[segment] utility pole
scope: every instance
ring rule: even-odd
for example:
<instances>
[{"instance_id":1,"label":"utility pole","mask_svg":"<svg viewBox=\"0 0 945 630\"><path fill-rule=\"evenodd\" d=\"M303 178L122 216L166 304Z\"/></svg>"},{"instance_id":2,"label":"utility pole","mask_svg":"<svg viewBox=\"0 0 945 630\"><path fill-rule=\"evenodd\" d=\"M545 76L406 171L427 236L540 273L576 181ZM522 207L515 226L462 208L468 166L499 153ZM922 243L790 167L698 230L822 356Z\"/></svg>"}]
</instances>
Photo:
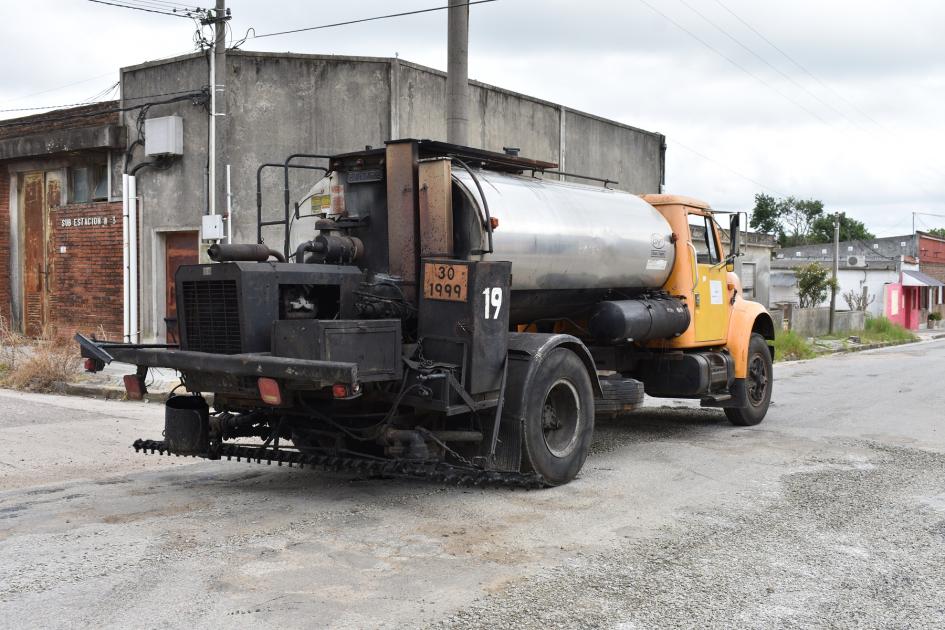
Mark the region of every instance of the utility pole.
<instances>
[{"instance_id":1,"label":"utility pole","mask_svg":"<svg viewBox=\"0 0 945 630\"><path fill-rule=\"evenodd\" d=\"M449 0L448 21L448 60L447 107L447 142L455 144L468 145L468 41L469 9L468 0Z\"/></svg>"},{"instance_id":2,"label":"utility pole","mask_svg":"<svg viewBox=\"0 0 945 630\"><path fill-rule=\"evenodd\" d=\"M210 111L208 141L208 214L215 215L217 206L218 190L216 174L217 170L217 118L226 114L221 112L219 102L222 101L225 109L225 98L217 98L224 95L226 64L226 22L229 18L225 4L225 0L216 0L213 16L210 22L214 27L214 41L211 48L209 87L210 85Z\"/></svg>"},{"instance_id":3,"label":"utility pole","mask_svg":"<svg viewBox=\"0 0 945 630\"><path fill-rule=\"evenodd\" d=\"M834 256L832 276L833 281L831 287L831 299L829 317L829 334L833 334L834 330L836 303L837 285L837 281L839 266L839 241L841 221L843 213L836 213L834 223Z\"/></svg>"}]
</instances>

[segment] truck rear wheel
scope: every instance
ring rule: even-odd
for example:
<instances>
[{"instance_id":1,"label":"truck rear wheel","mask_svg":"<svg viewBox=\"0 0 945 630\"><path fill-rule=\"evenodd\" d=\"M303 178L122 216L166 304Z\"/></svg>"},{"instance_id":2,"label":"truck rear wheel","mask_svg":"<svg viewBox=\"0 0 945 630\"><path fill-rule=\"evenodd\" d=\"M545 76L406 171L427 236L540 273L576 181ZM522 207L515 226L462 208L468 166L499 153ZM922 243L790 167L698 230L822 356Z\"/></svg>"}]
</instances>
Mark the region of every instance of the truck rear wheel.
<instances>
[{"instance_id":1,"label":"truck rear wheel","mask_svg":"<svg viewBox=\"0 0 945 630\"><path fill-rule=\"evenodd\" d=\"M594 401L592 385L584 364L575 353L565 348L556 348L541 362L526 394L523 434L523 469L537 473L550 485L559 485L571 481L580 471L587 456L593 436L594 420Z\"/></svg>"},{"instance_id":2,"label":"truck rear wheel","mask_svg":"<svg viewBox=\"0 0 945 630\"><path fill-rule=\"evenodd\" d=\"M754 332L751 337L748 352L748 368L745 380L746 400L748 404L739 408L725 408L725 413L732 424L740 426L751 426L759 424L766 415L771 400L773 381L773 370L771 354L764 337Z\"/></svg>"}]
</instances>

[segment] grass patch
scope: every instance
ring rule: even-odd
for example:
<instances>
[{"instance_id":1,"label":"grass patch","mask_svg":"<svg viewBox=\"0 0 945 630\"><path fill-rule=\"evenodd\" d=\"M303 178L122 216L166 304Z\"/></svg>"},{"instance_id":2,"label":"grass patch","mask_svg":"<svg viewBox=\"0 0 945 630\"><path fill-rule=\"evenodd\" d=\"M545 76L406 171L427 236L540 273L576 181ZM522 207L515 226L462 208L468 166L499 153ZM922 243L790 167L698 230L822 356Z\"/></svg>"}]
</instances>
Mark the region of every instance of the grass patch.
<instances>
[{"instance_id":1,"label":"grass patch","mask_svg":"<svg viewBox=\"0 0 945 630\"><path fill-rule=\"evenodd\" d=\"M860 334L861 339L865 342L871 343L886 342L905 342L918 340L918 338L914 333L907 329L892 322L886 318L882 317L867 317L865 329Z\"/></svg>"},{"instance_id":2,"label":"grass patch","mask_svg":"<svg viewBox=\"0 0 945 630\"><path fill-rule=\"evenodd\" d=\"M783 361L806 359L812 358L817 355L814 349L805 338L791 331L778 331L776 334L774 344L776 360Z\"/></svg>"},{"instance_id":3,"label":"grass patch","mask_svg":"<svg viewBox=\"0 0 945 630\"><path fill-rule=\"evenodd\" d=\"M74 379L80 368L80 361L74 345L68 335L63 335L50 326L45 329L40 339L33 341L14 331L5 319L0 318L0 386L16 389L38 392L49 392L55 384L69 382Z\"/></svg>"}]
</instances>

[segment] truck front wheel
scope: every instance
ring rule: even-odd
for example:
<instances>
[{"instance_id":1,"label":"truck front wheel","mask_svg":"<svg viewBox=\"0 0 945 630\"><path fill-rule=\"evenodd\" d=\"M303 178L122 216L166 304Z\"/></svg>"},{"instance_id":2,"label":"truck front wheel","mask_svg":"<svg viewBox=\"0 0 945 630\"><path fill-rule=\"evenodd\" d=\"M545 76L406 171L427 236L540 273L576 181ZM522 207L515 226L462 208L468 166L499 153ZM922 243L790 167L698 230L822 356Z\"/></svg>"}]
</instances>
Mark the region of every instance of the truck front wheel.
<instances>
[{"instance_id":1,"label":"truck front wheel","mask_svg":"<svg viewBox=\"0 0 945 630\"><path fill-rule=\"evenodd\" d=\"M523 469L540 474L549 485L559 485L569 482L578 474L588 454L593 435L594 421L594 401L592 385L584 364L574 352L565 348L556 348L539 365L526 394L523 434Z\"/></svg>"},{"instance_id":2,"label":"truck front wheel","mask_svg":"<svg viewBox=\"0 0 945 630\"><path fill-rule=\"evenodd\" d=\"M772 395L773 377L772 357L765 340L760 334L753 333L750 340L747 359L748 363L745 381L746 405L739 408L725 408L725 413L732 424L740 426L751 426L759 424L766 415Z\"/></svg>"}]
</instances>

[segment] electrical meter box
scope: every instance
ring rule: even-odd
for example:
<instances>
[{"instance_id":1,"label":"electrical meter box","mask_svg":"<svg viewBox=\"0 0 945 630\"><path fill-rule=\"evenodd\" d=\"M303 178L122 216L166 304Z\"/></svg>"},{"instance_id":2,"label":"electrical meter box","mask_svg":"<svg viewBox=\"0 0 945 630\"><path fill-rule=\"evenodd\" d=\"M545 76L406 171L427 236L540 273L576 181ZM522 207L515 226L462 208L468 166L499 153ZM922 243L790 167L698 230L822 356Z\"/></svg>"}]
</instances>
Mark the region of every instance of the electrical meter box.
<instances>
[{"instance_id":1,"label":"electrical meter box","mask_svg":"<svg viewBox=\"0 0 945 630\"><path fill-rule=\"evenodd\" d=\"M146 119L144 128L145 134L145 155L150 156L181 156L183 152L183 121L179 115Z\"/></svg>"},{"instance_id":2,"label":"electrical meter box","mask_svg":"<svg viewBox=\"0 0 945 630\"><path fill-rule=\"evenodd\" d=\"M201 232L202 240L220 240L225 238L225 230L224 221L222 215L202 215L202 227Z\"/></svg>"}]
</instances>

